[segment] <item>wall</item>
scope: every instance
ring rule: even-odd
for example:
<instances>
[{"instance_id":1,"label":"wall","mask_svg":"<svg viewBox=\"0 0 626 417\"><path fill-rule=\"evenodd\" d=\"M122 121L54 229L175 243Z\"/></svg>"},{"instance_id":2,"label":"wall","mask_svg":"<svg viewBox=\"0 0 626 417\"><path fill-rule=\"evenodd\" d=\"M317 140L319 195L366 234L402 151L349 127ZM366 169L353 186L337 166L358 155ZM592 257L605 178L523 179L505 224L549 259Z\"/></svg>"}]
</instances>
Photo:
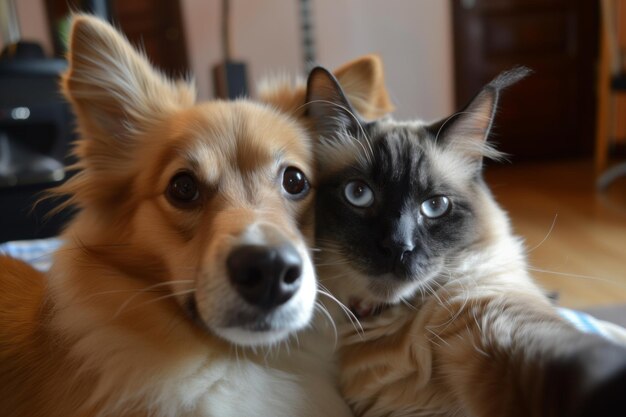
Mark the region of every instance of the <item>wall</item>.
<instances>
[{"instance_id":1,"label":"wall","mask_svg":"<svg viewBox=\"0 0 626 417\"><path fill-rule=\"evenodd\" d=\"M51 55L53 51L51 38L50 38L43 0L14 0L16 7L20 26L21 34L23 40L34 41L40 43L43 47L46 54ZM0 35L0 45L4 44Z\"/></svg>"},{"instance_id":2,"label":"wall","mask_svg":"<svg viewBox=\"0 0 626 417\"><path fill-rule=\"evenodd\" d=\"M370 0L313 0L313 10L319 63L332 68L360 55L373 52L381 54L386 66L388 83L392 97L398 108L396 115L401 118L412 118L416 116L426 119L442 117L452 111L453 105L451 24L449 2L440 0L394 0L390 1ZM297 0L232 0L232 16L234 56L248 62L252 81L276 72L297 73L302 72ZM182 0L191 63L202 98L210 97L212 92L208 70L220 60L219 26L220 0Z\"/></svg>"},{"instance_id":3,"label":"wall","mask_svg":"<svg viewBox=\"0 0 626 417\"><path fill-rule=\"evenodd\" d=\"M313 0L313 12L319 64L332 68L358 56L374 52L381 55L386 67L388 85L393 99L398 108L396 115L400 118L413 118L434 119L452 112L453 102L451 32L449 2L441 0ZM299 74L303 71L301 60L298 0L231 0L234 56L248 63L252 82L276 73ZM200 96L204 99L212 97L210 70L221 58L219 17L221 0L180 0L187 33L186 37L191 69L195 76ZM48 54L52 49L42 0L17 0L17 5L23 38L41 42Z\"/></svg>"}]
</instances>

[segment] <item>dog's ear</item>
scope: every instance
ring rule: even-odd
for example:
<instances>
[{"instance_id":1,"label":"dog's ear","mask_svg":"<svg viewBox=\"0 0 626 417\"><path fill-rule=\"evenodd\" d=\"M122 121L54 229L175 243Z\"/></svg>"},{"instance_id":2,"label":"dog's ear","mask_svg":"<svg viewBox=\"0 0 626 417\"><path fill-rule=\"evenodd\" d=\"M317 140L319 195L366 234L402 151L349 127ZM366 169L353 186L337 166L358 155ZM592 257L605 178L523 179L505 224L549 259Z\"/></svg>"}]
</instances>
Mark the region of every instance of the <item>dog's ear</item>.
<instances>
[{"instance_id":1,"label":"dog's ear","mask_svg":"<svg viewBox=\"0 0 626 417\"><path fill-rule=\"evenodd\" d=\"M378 118L390 113L394 110L386 88L383 65L379 56L375 55L366 55L349 62L334 70L333 73L341 86L347 98L354 108L365 119L370 120Z\"/></svg>"},{"instance_id":2,"label":"dog's ear","mask_svg":"<svg viewBox=\"0 0 626 417\"><path fill-rule=\"evenodd\" d=\"M438 144L455 149L474 160L481 161L483 157L497 158L502 155L486 142L493 124L501 92L506 88L516 83L530 74L531 70L525 67L518 67L509 71L503 72L488 84L460 111L449 117L429 125L427 128L436 139Z\"/></svg>"},{"instance_id":3,"label":"dog's ear","mask_svg":"<svg viewBox=\"0 0 626 417\"><path fill-rule=\"evenodd\" d=\"M351 105L337 79L329 71L322 67L316 67L311 72L307 81L306 104L306 115L310 120L318 134L326 138L334 136L340 132L349 131L354 131L362 122L361 117Z\"/></svg>"},{"instance_id":4,"label":"dog's ear","mask_svg":"<svg viewBox=\"0 0 626 417\"><path fill-rule=\"evenodd\" d=\"M107 23L88 15L75 15L73 20L69 42L69 50L68 54L69 68L63 77L62 84L64 94L72 102L84 137L94 139L126 138L141 131L165 113L194 103L195 95L194 87L183 82L173 83L152 68L145 56L137 52L122 35Z\"/></svg>"},{"instance_id":5,"label":"dog's ear","mask_svg":"<svg viewBox=\"0 0 626 417\"><path fill-rule=\"evenodd\" d=\"M62 89L76 113L80 137L73 150L79 161L72 167L80 172L53 191L51 195L67 195L71 197L58 208L74 205L84 207L88 205L105 207L104 213L109 213L112 207L118 207L120 201L127 201L134 167L131 161L142 160L136 155L142 147L138 146L140 141L155 138L145 133L159 128L158 122L166 119L168 114L193 105L195 98L194 88L185 82L173 83L153 69L145 57L132 48L126 39L107 23L87 15L74 15L68 53L69 68L62 78Z\"/></svg>"},{"instance_id":6,"label":"dog's ear","mask_svg":"<svg viewBox=\"0 0 626 417\"><path fill-rule=\"evenodd\" d=\"M368 120L378 118L395 110L389 98L385 83L383 65L381 59L375 55L367 55L349 62L336 69L333 73L341 86L346 97L352 104L355 110L364 118ZM283 77L278 77L265 80L259 84L258 91L259 99L264 102L269 103L281 110L299 117L306 113L306 87Z\"/></svg>"}]
</instances>

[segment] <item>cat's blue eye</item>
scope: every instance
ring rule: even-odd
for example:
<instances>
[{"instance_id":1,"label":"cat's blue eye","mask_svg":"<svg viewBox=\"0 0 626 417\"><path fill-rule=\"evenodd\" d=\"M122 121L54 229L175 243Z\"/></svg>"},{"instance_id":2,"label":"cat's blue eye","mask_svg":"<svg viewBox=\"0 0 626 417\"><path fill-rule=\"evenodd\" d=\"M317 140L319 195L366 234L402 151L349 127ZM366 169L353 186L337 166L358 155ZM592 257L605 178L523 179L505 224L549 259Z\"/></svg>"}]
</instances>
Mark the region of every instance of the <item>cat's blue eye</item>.
<instances>
[{"instance_id":1,"label":"cat's blue eye","mask_svg":"<svg viewBox=\"0 0 626 417\"><path fill-rule=\"evenodd\" d=\"M425 217L432 218L437 218L442 216L446 214L449 210L451 204L449 198L445 196L436 196L426 200L421 204L420 209L422 213Z\"/></svg>"},{"instance_id":2,"label":"cat's blue eye","mask_svg":"<svg viewBox=\"0 0 626 417\"><path fill-rule=\"evenodd\" d=\"M368 207L372 205L374 201L374 194L371 188L365 183L363 181L355 180L347 183L344 189L344 194L349 203L356 207L363 208Z\"/></svg>"}]
</instances>

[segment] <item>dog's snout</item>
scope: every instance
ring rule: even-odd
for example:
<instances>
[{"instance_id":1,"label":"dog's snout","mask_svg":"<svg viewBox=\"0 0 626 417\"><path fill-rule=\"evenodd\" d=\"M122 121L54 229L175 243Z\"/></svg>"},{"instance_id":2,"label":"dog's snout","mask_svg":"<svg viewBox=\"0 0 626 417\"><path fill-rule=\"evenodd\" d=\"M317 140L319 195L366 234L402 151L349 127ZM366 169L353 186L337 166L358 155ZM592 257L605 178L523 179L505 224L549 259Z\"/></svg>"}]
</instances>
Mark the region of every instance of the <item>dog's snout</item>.
<instances>
[{"instance_id":1,"label":"dog's snout","mask_svg":"<svg viewBox=\"0 0 626 417\"><path fill-rule=\"evenodd\" d=\"M245 245L234 249L227 259L227 268L230 280L241 296L248 302L263 309L270 309L286 302L296 293L300 286L303 265L302 258L294 247L290 245L279 246Z\"/></svg>"}]
</instances>

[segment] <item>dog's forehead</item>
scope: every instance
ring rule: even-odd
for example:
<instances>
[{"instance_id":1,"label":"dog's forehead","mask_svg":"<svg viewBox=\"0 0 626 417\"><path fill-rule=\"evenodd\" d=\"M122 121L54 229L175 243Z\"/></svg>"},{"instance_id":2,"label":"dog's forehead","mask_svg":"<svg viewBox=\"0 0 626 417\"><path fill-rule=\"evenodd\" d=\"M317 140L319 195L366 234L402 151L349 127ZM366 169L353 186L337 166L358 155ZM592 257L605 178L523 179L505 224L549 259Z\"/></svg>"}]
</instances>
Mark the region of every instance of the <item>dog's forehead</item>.
<instances>
[{"instance_id":1,"label":"dog's forehead","mask_svg":"<svg viewBox=\"0 0 626 417\"><path fill-rule=\"evenodd\" d=\"M183 157L193 165L208 171L206 175L213 176L227 167L234 167L241 171L251 171L277 164L286 163L295 164L308 171L312 161L311 146L308 136L303 128L287 116L266 107L245 101L237 102L210 102L196 107L186 115L183 127L183 138L182 149Z\"/></svg>"}]
</instances>

